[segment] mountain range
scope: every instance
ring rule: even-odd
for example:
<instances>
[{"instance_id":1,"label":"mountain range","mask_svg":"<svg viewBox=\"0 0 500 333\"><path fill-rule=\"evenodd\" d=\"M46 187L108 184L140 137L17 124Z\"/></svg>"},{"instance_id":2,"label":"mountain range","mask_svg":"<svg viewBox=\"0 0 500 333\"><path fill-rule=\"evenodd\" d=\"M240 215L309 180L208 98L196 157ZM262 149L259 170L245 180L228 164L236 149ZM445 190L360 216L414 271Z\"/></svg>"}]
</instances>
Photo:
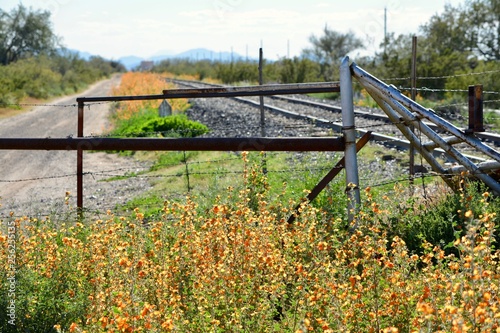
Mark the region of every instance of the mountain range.
<instances>
[{"instance_id":1,"label":"mountain range","mask_svg":"<svg viewBox=\"0 0 500 333\"><path fill-rule=\"evenodd\" d=\"M203 48L196 48L181 53L173 54L167 51L163 54L157 54L148 58L144 58L132 55L119 58L118 61L124 65L129 70L136 68L140 65L142 61L150 61L157 63L167 59L182 59L194 61L204 60L226 62L242 60L246 60L247 58L237 53L231 52L218 52ZM251 61L256 59L247 59Z\"/></svg>"}]
</instances>

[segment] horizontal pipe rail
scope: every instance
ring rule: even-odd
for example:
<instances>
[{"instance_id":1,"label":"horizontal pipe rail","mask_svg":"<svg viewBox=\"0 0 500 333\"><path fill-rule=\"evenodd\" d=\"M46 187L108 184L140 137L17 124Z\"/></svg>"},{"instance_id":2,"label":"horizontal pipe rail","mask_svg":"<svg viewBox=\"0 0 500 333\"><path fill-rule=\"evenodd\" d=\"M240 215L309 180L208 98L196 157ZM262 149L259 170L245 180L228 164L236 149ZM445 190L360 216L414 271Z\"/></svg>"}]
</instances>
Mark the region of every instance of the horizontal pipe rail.
<instances>
[{"instance_id":1,"label":"horizontal pipe rail","mask_svg":"<svg viewBox=\"0 0 500 333\"><path fill-rule=\"evenodd\" d=\"M134 151L138 150L149 151L344 151L344 138L302 138L296 137L282 138L244 137L242 138L0 138L0 150L116 150L123 150Z\"/></svg>"},{"instance_id":2,"label":"horizontal pipe rail","mask_svg":"<svg viewBox=\"0 0 500 333\"><path fill-rule=\"evenodd\" d=\"M324 83L311 83L270 85L254 86L230 87L201 88L187 89L180 89L164 90L163 94L132 96L113 96L91 97L81 97L76 99L78 103L93 102L131 101L134 100L153 100L166 99L189 98L229 97L246 96L260 96L273 95L296 94L322 93L325 92L340 92L340 86L339 82L328 82Z\"/></svg>"},{"instance_id":3,"label":"horizontal pipe rail","mask_svg":"<svg viewBox=\"0 0 500 333\"><path fill-rule=\"evenodd\" d=\"M264 85L252 86L230 87L192 88L194 89L178 89L164 90L162 93L168 97L181 95L186 98L195 97L225 97L248 96L278 95L289 94L302 94L328 92L340 92L340 82L327 82L325 83L312 83L290 84L282 84Z\"/></svg>"}]
</instances>

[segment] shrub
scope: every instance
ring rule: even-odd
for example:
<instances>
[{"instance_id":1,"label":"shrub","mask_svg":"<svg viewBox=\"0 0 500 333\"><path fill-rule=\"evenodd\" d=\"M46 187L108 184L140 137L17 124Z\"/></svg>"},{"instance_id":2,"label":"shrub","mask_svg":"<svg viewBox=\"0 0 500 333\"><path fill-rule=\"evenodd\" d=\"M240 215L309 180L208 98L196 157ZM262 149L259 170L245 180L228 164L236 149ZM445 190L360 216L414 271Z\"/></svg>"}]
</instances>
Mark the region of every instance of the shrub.
<instances>
[{"instance_id":1,"label":"shrub","mask_svg":"<svg viewBox=\"0 0 500 333\"><path fill-rule=\"evenodd\" d=\"M182 114L173 115L165 117L159 117L155 109L150 108L134 114L130 118L123 120L117 122L116 128L112 131L112 135L116 136L135 137L159 136L168 137L195 137L207 133L208 129L205 125L188 119L186 115Z\"/></svg>"}]
</instances>

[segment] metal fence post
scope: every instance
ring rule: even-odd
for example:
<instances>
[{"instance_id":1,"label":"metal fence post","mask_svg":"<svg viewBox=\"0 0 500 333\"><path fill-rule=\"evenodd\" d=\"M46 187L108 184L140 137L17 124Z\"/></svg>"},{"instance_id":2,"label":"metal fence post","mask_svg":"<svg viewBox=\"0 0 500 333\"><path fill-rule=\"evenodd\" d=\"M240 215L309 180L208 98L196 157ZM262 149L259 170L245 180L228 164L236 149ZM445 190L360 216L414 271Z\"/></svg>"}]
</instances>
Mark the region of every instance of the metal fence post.
<instances>
[{"instance_id":1,"label":"metal fence post","mask_svg":"<svg viewBox=\"0 0 500 333\"><path fill-rule=\"evenodd\" d=\"M360 195L356 145L356 136L354 120L353 94L352 91L352 78L349 63L349 59L347 56L343 58L340 68L340 82L341 98L342 114L343 132L345 143L345 158L346 180L347 185L346 192L348 199L348 218L350 223L353 221L360 204ZM356 224L352 227L356 229Z\"/></svg>"},{"instance_id":2,"label":"metal fence post","mask_svg":"<svg viewBox=\"0 0 500 333\"><path fill-rule=\"evenodd\" d=\"M412 56L410 82L411 80L411 99L415 101L416 99L416 88L417 72L416 68L417 64L417 37L413 35L412 42ZM409 180L411 185L415 184L414 183L415 169L415 147L412 145L410 145L409 150ZM414 132L414 124L409 125L410 131ZM411 190L413 194L413 186Z\"/></svg>"},{"instance_id":3,"label":"metal fence post","mask_svg":"<svg viewBox=\"0 0 500 333\"><path fill-rule=\"evenodd\" d=\"M468 86L469 108L469 125L468 132L485 132L484 126L483 119L483 86L481 85Z\"/></svg>"},{"instance_id":4,"label":"metal fence post","mask_svg":"<svg viewBox=\"0 0 500 333\"><path fill-rule=\"evenodd\" d=\"M78 147L77 152L77 204L78 216L82 218L83 212L83 151L82 147ZM84 102L80 101L78 103L78 112L77 135L79 137L83 137L84 109Z\"/></svg>"}]
</instances>

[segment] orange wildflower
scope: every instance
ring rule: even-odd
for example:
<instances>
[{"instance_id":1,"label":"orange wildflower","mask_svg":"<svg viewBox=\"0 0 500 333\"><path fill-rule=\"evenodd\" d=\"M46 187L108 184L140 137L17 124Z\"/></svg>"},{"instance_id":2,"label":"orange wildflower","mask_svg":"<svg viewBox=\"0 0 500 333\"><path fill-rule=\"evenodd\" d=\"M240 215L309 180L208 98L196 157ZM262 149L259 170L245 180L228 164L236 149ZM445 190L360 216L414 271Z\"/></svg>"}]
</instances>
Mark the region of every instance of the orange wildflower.
<instances>
[{"instance_id":1,"label":"orange wildflower","mask_svg":"<svg viewBox=\"0 0 500 333\"><path fill-rule=\"evenodd\" d=\"M173 322L172 319L168 319L162 323L161 326L164 329L169 330L173 330L174 328Z\"/></svg>"},{"instance_id":2,"label":"orange wildflower","mask_svg":"<svg viewBox=\"0 0 500 333\"><path fill-rule=\"evenodd\" d=\"M69 332L75 332L75 331L77 328L77 324L73 322L70 326L69 328Z\"/></svg>"}]
</instances>

